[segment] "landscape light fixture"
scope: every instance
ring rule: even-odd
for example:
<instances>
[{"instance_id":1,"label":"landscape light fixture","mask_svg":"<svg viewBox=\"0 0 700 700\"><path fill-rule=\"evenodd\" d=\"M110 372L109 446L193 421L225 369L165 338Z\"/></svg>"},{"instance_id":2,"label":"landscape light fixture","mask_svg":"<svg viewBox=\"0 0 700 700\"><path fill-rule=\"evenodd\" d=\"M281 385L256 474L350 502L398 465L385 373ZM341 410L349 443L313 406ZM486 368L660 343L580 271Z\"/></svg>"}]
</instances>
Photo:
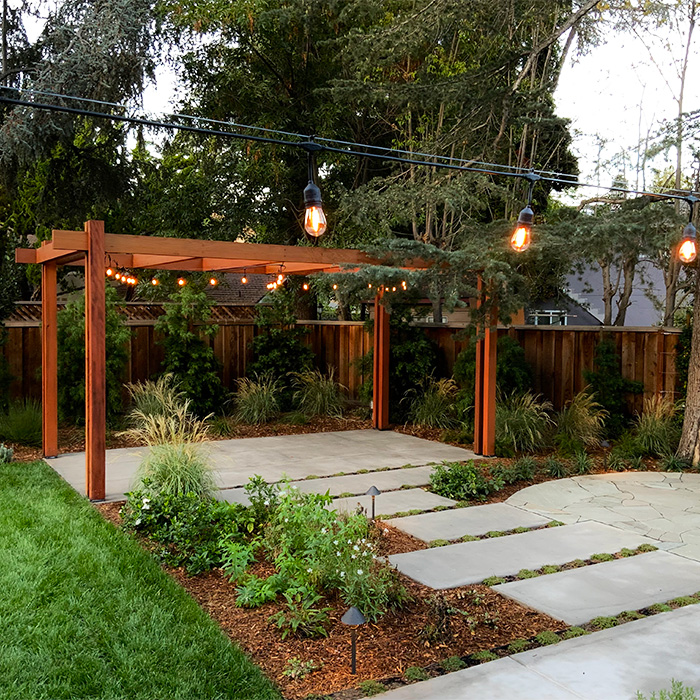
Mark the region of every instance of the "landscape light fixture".
<instances>
[{"instance_id":1,"label":"landscape light fixture","mask_svg":"<svg viewBox=\"0 0 700 700\"><path fill-rule=\"evenodd\" d=\"M311 140L302 146L308 151L308 184L303 192L305 210L304 221L304 230L312 241L316 242L325 234L327 227L327 221L323 210L321 193L318 187L315 183L315 176L316 168L314 152L323 148Z\"/></svg>"},{"instance_id":2,"label":"landscape light fixture","mask_svg":"<svg viewBox=\"0 0 700 700\"><path fill-rule=\"evenodd\" d=\"M511 247L517 252L523 252L529 248L531 244L531 231L534 218L534 213L531 206L534 186L537 181L542 178L533 171L531 171L523 176L529 181L528 196L528 204L521 211L517 221L516 228L511 237L510 242Z\"/></svg>"},{"instance_id":3,"label":"landscape light fixture","mask_svg":"<svg viewBox=\"0 0 700 700\"><path fill-rule=\"evenodd\" d=\"M697 256L697 233L696 228L692 222L695 204L700 200L696 197L691 195L685 199L689 205L689 223L684 227L683 236L678 249L678 256L681 262L688 264L696 260Z\"/></svg>"},{"instance_id":4,"label":"landscape light fixture","mask_svg":"<svg viewBox=\"0 0 700 700\"><path fill-rule=\"evenodd\" d=\"M382 494L376 486L372 485L368 490L365 495L371 496L371 520L374 521L375 517L375 500L376 496Z\"/></svg>"},{"instance_id":5,"label":"landscape light fixture","mask_svg":"<svg viewBox=\"0 0 700 700\"><path fill-rule=\"evenodd\" d=\"M351 674L356 675L356 648L357 626L365 624L366 620L360 611L360 610L353 606L347 610L345 614L342 616L341 621L344 624L352 627L351 634Z\"/></svg>"}]
</instances>

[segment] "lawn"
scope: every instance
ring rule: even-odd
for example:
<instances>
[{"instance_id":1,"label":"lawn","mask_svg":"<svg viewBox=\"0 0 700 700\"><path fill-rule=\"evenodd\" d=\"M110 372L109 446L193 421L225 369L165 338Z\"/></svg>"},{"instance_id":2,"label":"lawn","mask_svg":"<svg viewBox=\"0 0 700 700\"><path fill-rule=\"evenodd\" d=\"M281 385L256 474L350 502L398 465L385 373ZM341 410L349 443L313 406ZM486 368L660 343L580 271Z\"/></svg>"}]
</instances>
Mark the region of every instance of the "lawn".
<instances>
[{"instance_id":1,"label":"lawn","mask_svg":"<svg viewBox=\"0 0 700 700\"><path fill-rule=\"evenodd\" d=\"M247 700L280 700L279 692L198 606L135 541L119 532L42 462L22 463L0 464L0 621L0 696L4 699L148 699L186 700L228 698Z\"/></svg>"}]
</instances>

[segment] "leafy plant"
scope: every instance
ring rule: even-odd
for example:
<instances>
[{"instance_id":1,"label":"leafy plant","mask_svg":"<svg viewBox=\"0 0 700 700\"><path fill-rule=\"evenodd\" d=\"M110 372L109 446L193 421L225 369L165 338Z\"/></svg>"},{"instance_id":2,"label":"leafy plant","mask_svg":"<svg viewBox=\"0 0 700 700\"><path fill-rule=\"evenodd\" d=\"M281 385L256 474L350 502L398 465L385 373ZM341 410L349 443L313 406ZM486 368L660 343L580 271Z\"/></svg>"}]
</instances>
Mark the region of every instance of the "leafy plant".
<instances>
[{"instance_id":1,"label":"leafy plant","mask_svg":"<svg viewBox=\"0 0 700 700\"><path fill-rule=\"evenodd\" d=\"M605 562L614 560L614 555L607 553L595 553L590 558L591 560L597 562Z\"/></svg>"},{"instance_id":2,"label":"leafy plant","mask_svg":"<svg viewBox=\"0 0 700 700\"><path fill-rule=\"evenodd\" d=\"M518 653L524 651L529 648L530 644L528 640L520 638L512 641L508 646L508 651L511 653Z\"/></svg>"},{"instance_id":3,"label":"leafy plant","mask_svg":"<svg viewBox=\"0 0 700 700\"><path fill-rule=\"evenodd\" d=\"M566 477L568 474L567 466L562 462L551 456L545 459L544 464L544 470L551 478L559 478Z\"/></svg>"},{"instance_id":4,"label":"leafy plant","mask_svg":"<svg viewBox=\"0 0 700 700\"><path fill-rule=\"evenodd\" d=\"M577 626L572 626L564 632L561 636L562 639L565 640L587 635L589 633L582 628Z\"/></svg>"},{"instance_id":5,"label":"leafy plant","mask_svg":"<svg viewBox=\"0 0 700 700\"><path fill-rule=\"evenodd\" d=\"M593 470L594 464L593 459L584 451L577 451L573 457L573 471L578 475L584 475L589 474Z\"/></svg>"},{"instance_id":6,"label":"leafy plant","mask_svg":"<svg viewBox=\"0 0 700 700\"><path fill-rule=\"evenodd\" d=\"M521 569L517 574L517 579L522 580L532 578L539 576L539 575L536 571L525 569Z\"/></svg>"},{"instance_id":7,"label":"leafy plant","mask_svg":"<svg viewBox=\"0 0 700 700\"><path fill-rule=\"evenodd\" d=\"M515 453L528 452L533 452L543 447L545 435L552 422L549 412L552 407L550 402L542 399L528 392L520 395L502 395L496 406L496 438L498 442L511 448Z\"/></svg>"},{"instance_id":8,"label":"leafy plant","mask_svg":"<svg viewBox=\"0 0 700 700\"><path fill-rule=\"evenodd\" d=\"M319 664L311 660L305 661L300 660L298 657L290 657L285 664L285 668L281 674L294 680L301 680L314 671L323 667L323 664Z\"/></svg>"},{"instance_id":9,"label":"leafy plant","mask_svg":"<svg viewBox=\"0 0 700 700\"><path fill-rule=\"evenodd\" d=\"M648 700L699 700L693 688L688 686L684 686L682 682L671 679L671 690L660 689L658 696L654 690ZM646 696L642 695L641 691L637 691L636 700L647 700Z\"/></svg>"},{"instance_id":10,"label":"leafy plant","mask_svg":"<svg viewBox=\"0 0 700 700\"><path fill-rule=\"evenodd\" d=\"M292 372L292 384L295 389L293 396L293 400L297 408L305 416L327 416L338 417L342 416L344 400L343 393L348 388L335 381L333 367L326 376L317 370L307 370L303 372Z\"/></svg>"},{"instance_id":11,"label":"leafy plant","mask_svg":"<svg viewBox=\"0 0 700 700\"><path fill-rule=\"evenodd\" d=\"M594 628L599 630L608 629L616 626L618 622L616 617L606 616L601 616L593 619L590 624Z\"/></svg>"},{"instance_id":12,"label":"leafy plant","mask_svg":"<svg viewBox=\"0 0 700 700\"><path fill-rule=\"evenodd\" d=\"M495 660L499 657L492 652L488 650L483 650L472 654L472 659L483 663Z\"/></svg>"},{"instance_id":13,"label":"leafy plant","mask_svg":"<svg viewBox=\"0 0 700 700\"><path fill-rule=\"evenodd\" d=\"M42 411L40 402L28 399L14 401L10 403L5 414L0 416L0 439L17 444L33 447L40 447L42 443Z\"/></svg>"},{"instance_id":14,"label":"leafy plant","mask_svg":"<svg viewBox=\"0 0 700 700\"><path fill-rule=\"evenodd\" d=\"M596 347L594 362L594 371L584 370L585 381L589 384L599 403L608 413L606 424L606 434L610 437L616 437L622 433L629 420L626 403L626 396L630 393L642 393L643 385L639 382L630 381L623 378L620 368L621 362L615 343L611 338L603 338Z\"/></svg>"},{"instance_id":15,"label":"leafy plant","mask_svg":"<svg viewBox=\"0 0 700 700\"><path fill-rule=\"evenodd\" d=\"M323 598L314 591L305 587L285 591L284 595L287 601L286 608L270 618L282 632L282 639L286 638L288 634L299 637L310 638L328 636L327 626L329 621L329 613L332 609L328 607L321 608L316 606Z\"/></svg>"},{"instance_id":16,"label":"leafy plant","mask_svg":"<svg viewBox=\"0 0 700 700\"><path fill-rule=\"evenodd\" d=\"M229 534L221 539L220 543L221 553L221 564L222 568L231 582L237 582L244 574L255 558L254 549L250 544L240 541L239 537L234 538Z\"/></svg>"},{"instance_id":17,"label":"leafy plant","mask_svg":"<svg viewBox=\"0 0 700 700\"><path fill-rule=\"evenodd\" d=\"M360 691L364 696L371 697L377 695L386 691L387 687L380 682L372 680L366 680L359 683L358 687Z\"/></svg>"},{"instance_id":18,"label":"leafy plant","mask_svg":"<svg viewBox=\"0 0 700 700\"><path fill-rule=\"evenodd\" d=\"M85 415L85 299L84 295L77 301L68 303L64 309L58 312L57 321L58 351L58 374L61 379L58 386L59 413L64 420L83 424ZM122 384L128 356L126 347L131 334L118 311L116 292L109 284L106 288L105 331L106 365L106 415L108 424L115 425L122 410Z\"/></svg>"},{"instance_id":19,"label":"leafy plant","mask_svg":"<svg viewBox=\"0 0 700 700\"><path fill-rule=\"evenodd\" d=\"M447 429L454 428L458 423L455 405L455 400L458 390L457 384L451 379L436 379L431 375L424 379L419 388L410 391L405 398L414 397L410 400L409 419L412 423L420 426Z\"/></svg>"},{"instance_id":20,"label":"leafy plant","mask_svg":"<svg viewBox=\"0 0 700 700\"><path fill-rule=\"evenodd\" d=\"M240 378L236 381L237 389L235 401L236 405L235 418L241 422L255 425L268 422L277 416L280 410L282 385L270 372L260 375L255 375L251 378Z\"/></svg>"},{"instance_id":21,"label":"leafy plant","mask_svg":"<svg viewBox=\"0 0 700 700\"><path fill-rule=\"evenodd\" d=\"M440 666L442 667L444 671L449 673L461 670L466 668L466 663L458 656L453 656L447 658L440 662Z\"/></svg>"},{"instance_id":22,"label":"leafy plant","mask_svg":"<svg viewBox=\"0 0 700 700\"><path fill-rule=\"evenodd\" d=\"M522 480L529 481L533 479L537 472L537 464L536 460L530 457L522 457L515 462L513 466L513 471L517 477L517 480Z\"/></svg>"},{"instance_id":23,"label":"leafy plant","mask_svg":"<svg viewBox=\"0 0 700 700\"><path fill-rule=\"evenodd\" d=\"M0 444L0 463L8 463L12 461L14 453L13 449L4 445L5 444Z\"/></svg>"},{"instance_id":24,"label":"leafy plant","mask_svg":"<svg viewBox=\"0 0 700 700\"><path fill-rule=\"evenodd\" d=\"M680 439L680 427L677 420L678 406L669 398L661 396L655 396L643 400L643 413L636 417L634 431L639 451L645 456L667 456L674 453Z\"/></svg>"},{"instance_id":25,"label":"leafy plant","mask_svg":"<svg viewBox=\"0 0 700 700\"><path fill-rule=\"evenodd\" d=\"M466 463L445 463L435 466L430 475L430 485L432 490L439 495L457 500L466 500L473 499L484 500L487 495L502 488L502 483L495 478L488 479L471 461Z\"/></svg>"},{"instance_id":26,"label":"leafy plant","mask_svg":"<svg viewBox=\"0 0 700 700\"><path fill-rule=\"evenodd\" d=\"M215 336L219 329L217 325L209 323L213 304L204 291L197 290L194 285L186 285L170 296L170 302L165 305L165 314L157 320L155 328L160 337L158 341L164 347L165 355L163 366L165 372L173 374L181 390L190 401L192 411L200 416L219 412L224 399L224 389L219 376L220 368L212 347L207 341Z\"/></svg>"},{"instance_id":27,"label":"leafy plant","mask_svg":"<svg viewBox=\"0 0 700 700\"><path fill-rule=\"evenodd\" d=\"M554 442L563 454L571 454L579 452L587 447L594 448L599 445L604 433L605 425L608 414L595 399L594 395L585 389L576 395L556 417L556 431L554 437Z\"/></svg>"},{"instance_id":28,"label":"leafy plant","mask_svg":"<svg viewBox=\"0 0 700 700\"><path fill-rule=\"evenodd\" d=\"M267 579L263 579L256 576L248 576L237 589L236 605L240 607L252 608L256 608L275 600L279 591L278 580L271 577Z\"/></svg>"},{"instance_id":29,"label":"leafy plant","mask_svg":"<svg viewBox=\"0 0 700 700\"><path fill-rule=\"evenodd\" d=\"M691 469L692 465L690 461L672 454L662 457L660 464L663 471L676 472L682 472Z\"/></svg>"},{"instance_id":30,"label":"leafy plant","mask_svg":"<svg viewBox=\"0 0 700 700\"><path fill-rule=\"evenodd\" d=\"M422 668L417 666L411 666L405 670L403 675L406 680L410 682L417 682L426 680L430 678L429 674Z\"/></svg>"},{"instance_id":31,"label":"leafy plant","mask_svg":"<svg viewBox=\"0 0 700 700\"><path fill-rule=\"evenodd\" d=\"M549 645L554 644L559 642L560 640L559 636L554 632L550 630L544 630L536 635L535 639L539 644L544 645Z\"/></svg>"},{"instance_id":32,"label":"leafy plant","mask_svg":"<svg viewBox=\"0 0 700 700\"><path fill-rule=\"evenodd\" d=\"M492 576L483 580L483 585L491 587L497 585L505 583L506 580L504 578L496 576Z\"/></svg>"}]
</instances>

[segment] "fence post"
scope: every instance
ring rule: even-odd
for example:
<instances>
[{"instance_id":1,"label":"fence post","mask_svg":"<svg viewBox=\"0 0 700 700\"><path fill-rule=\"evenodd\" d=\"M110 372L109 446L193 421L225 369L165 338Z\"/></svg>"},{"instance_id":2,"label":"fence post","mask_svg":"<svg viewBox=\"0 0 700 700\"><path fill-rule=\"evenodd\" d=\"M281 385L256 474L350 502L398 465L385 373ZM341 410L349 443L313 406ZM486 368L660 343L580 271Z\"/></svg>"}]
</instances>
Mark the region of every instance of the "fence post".
<instances>
[{"instance_id":1,"label":"fence post","mask_svg":"<svg viewBox=\"0 0 700 700\"><path fill-rule=\"evenodd\" d=\"M52 457L58 455L58 407L57 392L58 388L57 345L57 265L53 262L44 262L42 266L42 311L41 315L42 323L41 334L42 368L42 445L44 457Z\"/></svg>"},{"instance_id":2,"label":"fence post","mask_svg":"<svg viewBox=\"0 0 700 700\"><path fill-rule=\"evenodd\" d=\"M373 366L373 428L380 430L385 430L389 428L389 375L390 341L389 336L390 330L389 315L386 309L380 302L381 293L375 296L374 341Z\"/></svg>"}]
</instances>

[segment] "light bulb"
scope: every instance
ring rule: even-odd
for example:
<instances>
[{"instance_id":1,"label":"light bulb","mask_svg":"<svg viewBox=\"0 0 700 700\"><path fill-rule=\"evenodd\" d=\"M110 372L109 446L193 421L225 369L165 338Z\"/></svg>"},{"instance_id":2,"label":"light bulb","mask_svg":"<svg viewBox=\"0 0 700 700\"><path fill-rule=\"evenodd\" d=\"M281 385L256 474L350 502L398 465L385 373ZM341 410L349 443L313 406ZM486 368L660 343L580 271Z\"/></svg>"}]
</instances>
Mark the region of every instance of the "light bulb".
<instances>
[{"instance_id":1,"label":"light bulb","mask_svg":"<svg viewBox=\"0 0 700 700\"><path fill-rule=\"evenodd\" d=\"M246 276L243 276L241 279L241 283L243 284L247 284L248 282L248 280Z\"/></svg>"},{"instance_id":2,"label":"light bulb","mask_svg":"<svg viewBox=\"0 0 700 700\"><path fill-rule=\"evenodd\" d=\"M210 277L209 283L211 286L215 286L218 284L218 280L216 278L212 277L211 279Z\"/></svg>"},{"instance_id":3,"label":"light bulb","mask_svg":"<svg viewBox=\"0 0 700 700\"><path fill-rule=\"evenodd\" d=\"M155 278L154 277L151 281L151 283L153 286L157 286L159 284L159 280Z\"/></svg>"},{"instance_id":4,"label":"light bulb","mask_svg":"<svg viewBox=\"0 0 700 700\"><path fill-rule=\"evenodd\" d=\"M180 287L185 286L187 282L186 281L184 278L178 278L177 282Z\"/></svg>"},{"instance_id":5,"label":"light bulb","mask_svg":"<svg viewBox=\"0 0 700 700\"><path fill-rule=\"evenodd\" d=\"M529 248L531 243L531 232L529 226L519 225L511 236L510 245L517 252L523 252Z\"/></svg>"},{"instance_id":6,"label":"light bulb","mask_svg":"<svg viewBox=\"0 0 700 700\"><path fill-rule=\"evenodd\" d=\"M319 237L325 233L327 226L326 216L321 205L313 205L306 208L305 212L304 227L306 231L310 236Z\"/></svg>"},{"instance_id":7,"label":"light bulb","mask_svg":"<svg viewBox=\"0 0 700 700\"><path fill-rule=\"evenodd\" d=\"M370 289L372 288L372 284L370 282L368 285L369 290Z\"/></svg>"},{"instance_id":8,"label":"light bulb","mask_svg":"<svg viewBox=\"0 0 700 700\"><path fill-rule=\"evenodd\" d=\"M336 284L333 285L333 290L337 290L338 289L338 285Z\"/></svg>"},{"instance_id":9,"label":"light bulb","mask_svg":"<svg viewBox=\"0 0 700 700\"><path fill-rule=\"evenodd\" d=\"M396 292L397 287L396 289L395 285L393 288L392 286L392 292Z\"/></svg>"},{"instance_id":10,"label":"light bulb","mask_svg":"<svg viewBox=\"0 0 700 700\"><path fill-rule=\"evenodd\" d=\"M113 269L111 267L106 270L106 275L111 277L114 273Z\"/></svg>"},{"instance_id":11,"label":"light bulb","mask_svg":"<svg viewBox=\"0 0 700 700\"><path fill-rule=\"evenodd\" d=\"M308 283L304 283L303 286L303 290L305 290L305 291L309 289L309 287Z\"/></svg>"},{"instance_id":12,"label":"light bulb","mask_svg":"<svg viewBox=\"0 0 700 700\"><path fill-rule=\"evenodd\" d=\"M697 258L697 244L695 238L687 238L682 241L678 251L678 256L683 263L691 263Z\"/></svg>"}]
</instances>

